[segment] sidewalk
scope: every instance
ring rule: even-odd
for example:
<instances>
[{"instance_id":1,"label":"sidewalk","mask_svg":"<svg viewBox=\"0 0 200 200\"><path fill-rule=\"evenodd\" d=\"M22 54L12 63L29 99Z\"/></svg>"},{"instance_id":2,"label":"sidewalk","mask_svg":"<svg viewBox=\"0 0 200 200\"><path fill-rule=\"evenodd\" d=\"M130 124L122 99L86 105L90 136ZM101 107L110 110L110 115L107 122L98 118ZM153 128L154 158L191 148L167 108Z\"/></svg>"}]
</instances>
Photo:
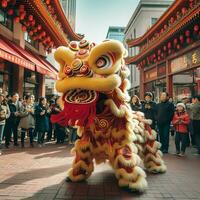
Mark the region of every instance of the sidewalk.
<instances>
[{"instance_id":1,"label":"sidewalk","mask_svg":"<svg viewBox=\"0 0 200 200\"><path fill-rule=\"evenodd\" d=\"M179 200L200 199L200 157L191 156L191 149L188 150L188 156L184 158L181 158L171 154L165 155L164 158L168 168L167 174L157 175L148 175L148 179L149 187L146 193L139 195L131 193L119 188L113 172L108 164L102 164L95 167L95 171L87 182L79 183L65 183L66 173L67 169L70 167L73 156L69 153L72 146L49 144L42 148L27 148L23 149L17 148L4 151L4 155L0 156L0 200L13 199L13 200L22 199L32 200L73 199L81 200L82 199L90 199L94 200L99 199L121 199L126 200L130 199L137 200L158 200L162 199L169 200L175 199Z\"/></svg>"}]
</instances>

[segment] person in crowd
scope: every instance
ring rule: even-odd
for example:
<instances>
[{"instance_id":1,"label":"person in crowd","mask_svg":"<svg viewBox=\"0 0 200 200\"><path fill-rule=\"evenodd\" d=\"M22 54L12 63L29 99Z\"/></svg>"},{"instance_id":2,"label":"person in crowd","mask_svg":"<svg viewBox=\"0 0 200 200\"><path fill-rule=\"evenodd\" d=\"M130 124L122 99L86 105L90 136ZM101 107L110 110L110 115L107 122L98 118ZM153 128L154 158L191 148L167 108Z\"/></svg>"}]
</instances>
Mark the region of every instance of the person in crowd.
<instances>
[{"instance_id":1,"label":"person in crowd","mask_svg":"<svg viewBox=\"0 0 200 200\"><path fill-rule=\"evenodd\" d=\"M48 115L49 115L47 103L47 101L45 97L40 97L39 100L39 102L35 109L35 114L36 122L35 127L38 134L38 143L39 147L40 147L44 145L44 141L45 133L48 132L49 128L49 119Z\"/></svg>"},{"instance_id":2,"label":"person in crowd","mask_svg":"<svg viewBox=\"0 0 200 200\"><path fill-rule=\"evenodd\" d=\"M170 103L174 103L174 101L172 97L169 97L169 101Z\"/></svg>"},{"instance_id":3,"label":"person in crowd","mask_svg":"<svg viewBox=\"0 0 200 200\"><path fill-rule=\"evenodd\" d=\"M195 141L197 148L197 155L200 155L200 95L199 95L192 97L192 104L190 108L191 109L190 113L191 112L192 123L194 136L195 137Z\"/></svg>"},{"instance_id":4,"label":"person in crowd","mask_svg":"<svg viewBox=\"0 0 200 200\"><path fill-rule=\"evenodd\" d=\"M18 146L18 127L20 119L20 112L22 104L21 103L19 100L19 96L18 93L15 93L11 95L11 99L8 103L10 111L10 117L6 120L5 133L5 147L8 148L10 143L12 133L13 133L14 139L14 146Z\"/></svg>"},{"instance_id":5,"label":"person in crowd","mask_svg":"<svg viewBox=\"0 0 200 200\"><path fill-rule=\"evenodd\" d=\"M186 108L186 112L188 113L190 120L190 124L189 122L188 129L189 133L188 135L187 146L190 146L191 143L194 147L195 143L195 140L193 132L192 122L191 109L190 109L192 104L191 102L191 98L187 97L186 97L182 99L182 104L183 102Z\"/></svg>"},{"instance_id":6,"label":"person in crowd","mask_svg":"<svg viewBox=\"0 0 200 200\"><path fill-rule=\"evenodd\" d=\"M65 137L65 127L63 127L56 123L55 126L55 136L57 140L58 141L55 143L60 144L64 143ZM59 104L59 98L57 98L55 104L54 108L52 110L52 114L57 114L62 111L62 110Z\"/></svg>"},{"instance_id":7,"label":"person in crowd","mask_svg":"<svg viewBox=\"0 0 200 200\"><path fill-rule=\"evenodd\" d=\"M0 155L2 154L2 150L1 152L2 147L2 143L4 130L6 121L6 119L8 119L10 115L10 110L8 105L6 101L5 100L5 95L2 93L0 93Z\"/></svg>"},{"instance_id":8,"label":"person in crowd","mask_svg":"<svg viewBox=\"0 0 200 200\"><path fill-rule=\"evenodd\" d=\"M131 99L131 107L133 111L141 111L141 107L142 109L141 104L139 97L137 95L133 95Z\"/></svg>"},{"instance_id":9,"label":"person in crowd","mask_svg":"<svg viewBox=\"0 0 200 200\"><path fill-rule=\"evenodd\" d=\"M24 141L26 133L27 132L29 133L30 141L30 146L33 147L34 147L33 140L33 136L35 125L34 110L34 106L31 95L26 95L24 99L25 100L21 108L20 113L20 117L19 128L21 128L21 147L24 148Z\"/></svg>"},{"instance_id":10,"label":"person in crowd","mask_svg":"<svg viewBox=\"0 0 200 200\"><path fill-rule=\"evenodd\" d=\"M152 121L151 128L154 129L155 129L156 119L155 121L156 111L156 104L153 100L153 94L150 92L146 92L144 98L144 102L142 103L142 107L141 111L144 113L146 119L151 119Z\"/></svg>"},{"instance_id":11,"label":"person in crowd","mask_svg":"<svg viewBox=\"0 0 200 200\"><path fill-rule=\"evenodd\" d=\"M184 156L185 155L185 151L187 146L188 138L188 126L190 121L188 113L186 112L186 108L184 103L178 103L176 107L176 111L173 117L173 122L172 120L173 125L175 128L176 133L175 138L176 154L180 156Z\"/></svg>"},{"instance_id":12,"label":"person in crowd","mask_svg":"<svg viewBox=\"0 0 200 200\"><path fill-rule=\"evenodd\" d=\"M49 106L49 110L48 114L49 112L48 118L49 116L49 130L47 136L47 141L51 141L53 132L54 130L53 125L50 120L51 116L53 113L55 106L55 100L54 99L50 99L49 104L48 108Z\"/></svg>"},{"instance_id":13,"label":"person in crowd","mask_svg":"<svg viewBox=\"0 0 200 200\"><path fill-rule=\"evenodd\" d=\"M168 101L169 97L168 93L166 92L162 92L160 96L160 98L161 102L157 104L156 109L156 117L158 130L160 138L160 141L162 145L161 147L161 151L164 153L168 153L169 143L169 138L170 124L172 120L174 113L174 105Z\"/></svg>"}]
</instances>

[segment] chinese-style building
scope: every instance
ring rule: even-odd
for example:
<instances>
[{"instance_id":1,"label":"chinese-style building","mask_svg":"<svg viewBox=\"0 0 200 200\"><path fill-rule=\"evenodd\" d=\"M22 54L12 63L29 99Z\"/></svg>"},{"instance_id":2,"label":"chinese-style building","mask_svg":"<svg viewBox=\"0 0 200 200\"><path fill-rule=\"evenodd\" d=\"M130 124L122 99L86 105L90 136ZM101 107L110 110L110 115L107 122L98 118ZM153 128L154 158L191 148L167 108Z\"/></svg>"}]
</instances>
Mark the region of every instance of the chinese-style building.
<instances>
[{"instance_id":1,"label":"chinese-style building","mask_svg":"<svg viewBox=\"0 0 200 200\"><path fill-rule=\"evenodd\" d=\"M140 97L143 98L145 92L149 91L153 92L157 100L160 92L167 91L171 97L173 97L177 100L197 94L200 94L200 0L176 0L149 30L141 37L127 41L128 47L131 48L137 46L139 47L139 53L135 56L126 58L126 64L136 64L140 72Z\"/></svg>"},{"instance_id":2,"label":"chinese-style building","mask_svg":"<svg viewBox=\"0 0 200 200\"><path fill-rule=\"evenodd\" d=\"M83 36L76 34L73 30L68 21L60 4L59 0L1 0L0 3L0 86L4 91L8 91L9 93L16 92L21 96L29 92L35 94L36 97L45 95L45 77L56 79L58 71L46 59L47 54L51 52L55 48L61 45L67 46L70 40L81 40Z\"/></svg>"}]
</instances>

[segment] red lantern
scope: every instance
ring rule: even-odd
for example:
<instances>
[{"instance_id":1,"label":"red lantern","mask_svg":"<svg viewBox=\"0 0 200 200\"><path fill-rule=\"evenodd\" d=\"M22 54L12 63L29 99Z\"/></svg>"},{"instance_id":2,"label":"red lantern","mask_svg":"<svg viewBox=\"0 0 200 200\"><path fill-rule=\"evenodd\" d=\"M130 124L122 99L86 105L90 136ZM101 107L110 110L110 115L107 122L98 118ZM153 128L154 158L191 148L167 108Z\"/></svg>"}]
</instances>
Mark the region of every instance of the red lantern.
<instances>
[{"instance_id":1,"label":"red lantern","mask_svg":"<svg viewBox=\"0 0 200 200\"><path fill-rule=\"evenodd\" d=\"M199 31L199 26L197 25L194 26L194 31L197 32Z\"/></svg>"},{"instance_id":2,"label":"red lantern","mask_svg":"<svg viewBox=\"0 0 200 200\"><path fill-rule=\"evenodd\" d=\"M169 48L168 53L169 54L171 54L171 50Z\"/></svg>"},{"instance_id":3,"label":"red lantern","mask_svg":"<svg viewBox=\"0 0 200 200\"><path fill-rule=\"evenodd\" d=\"M35 24L35 20L32 20L31 22L31 26L34 26Z\"/></svg>"},{"instance_id":4,"label":"red lantern","mask_svg":"<svg viewBox=\"0 0 200 200\"><path fill-rule=\"evenodd\" d=\"M182 35L180 35L179 38L182 43L184 40L184 36Z\"/></svg>"},{"instance_id":5,"label":"red lantern","mask_svg":"<svg viewBox=\"0 0 200 200\"><path fill-rule=\"evenodd\" d=\"M184 15L187 11L187 10L184 6L181 10L182 14Z\"/></svg>"},{"instance_id":6,"label":"red lantern","mask_svg":"<svg viewBox=\"0 0 200 200\"><path fill-rule=\"evenodd\" d=\"M45 37L46 36L46 32L44 31L41 33L42 37Z\"/></svg>"},{"instance_id":7,"label":"red lantern","mask_svg":"<svg viewBox=\"0 0 200 200\"><path fill-rule=\"evenodd\" d=\"M171 42L168 42L167 46L169 47L167 48L171 48Z\"/></svg>"},{"instance_id":8,"label":"red lantern","mask_svg":"<svg viewBox=\"0 0 200 200\"><path fill-rule=\"evenodd\" d=\"M172 23L174 23L174 18L172 16L170 19L171 24Z\"/></svg>"},{"instance_id":9,"label":"red lantern","mask_svg":"<svg viewBox=\"0 0 200 200\"><path fill-rule=\"evenodd\" d=\"M29 34L31 37L33 35L33 31L30 31Z\"/></svg>"},{"instance_id":10,"label":"red lantern","mask_svg":"<svg viewBox=\"0 0 200 200\"><path fill-rule=\"evenodd\" d=\"M24 12L20 13L20 17L19 15L21 21L22 20L25 18L26 13Z\"/></svg>"},{"instance_id":11,"label":"red lantern","mask_svg":"<svg viewBox=\"0 0 200 200\"><path fill-rule=\"evenodd\" d=\"M174 44L175 46L178 42L178 39L176 37L174 40Z\"/></svg>"},{"instance_id":12,"label":"red lantern","mask_svg":"<svg viewBox=\"0 0 200 200\"><path fill-rule=\"evenodd\" d=\"M38 31L36 27L33 31L35 33Z\"/></svg>"},{"instance_id":13,"label":"red lantern","mask_svg":"<svg viewBox=\"0 0 200 200\"><path fill-rule=\"evenodd\" d=\"M7 0L2 0L1 6L4 8L5 8L9 5L8 4Z\"/></svg>"},{"instance_id":14,"label":"red lantern","mask_svg":"<svg viewBox=\"0 0 200 200\"><path fill-rule=\"evenodd\" d=\"M159 57L161 56L158 56L158 60L159 62L161 58Z\"/></svg>"},{"instance_id":15,"label":"red lantern","mask_svg":"<svg viewBox=\"0 0 200 200\"><path fill-rule=\"evenodd\" d=\"M180 48L180 44L177 44L176 48L179 50Z\"/></svg>"},{"instance_id":16,"label":"red lantern","mask_svg":"<svg viewBox=\"0 0 200 200\"><path fill-rule=\"evenodd\" d=\"M167 25L165 23L164 27L165 31L167 29Z\"/></svg>"},{"instance_id":17,"label":"red lantern","mask_svg":"<svg viewBox=\"0 0 200 200\"><path fill-rule=\"evenodd\" d=\"M161 50L159 49L157 53L158 53L159 56L161 54Z\"/></svg>"},{"instance_id":18,"label":"red lantern","mask_svg":"<svg viewBox=\"0 0 200 200\"><path fill-rule=\"evenodd\" d=\"M191 42L191 38L188 37L186 40L187 44L190 44Z\"/></svg>"},{"instance_id":19,"label":"red lantern","mask_svg":"<svg viewBox=\"0 0 200 200\"><path fill-rule=\"evenodd\" d=\"M50 4L50 0L46 0L46 3L47 5Z\"/></svg>"},{"instance_id":20,"label":"red lantern","mask_svg":"<svg viewBox=\"0 0 200 200\"><path fill-rule=\"evenodd\" d=\"M13 15L14 12L13 9L9 9L7 13L8 13L9 16Z\"/></svg>"},{"instance_id":21,"label":"red lantern","mask_svg":"<svg viewBox=\"0 0 200 200\"><path fill-rule=\"evenodd\" d=\"M29 21L32 21L33 19L33 15L29 15L29 18L28 16Z\"/></svg>"},{"instance_id":22,"label":"red lantern","mask_svg":"<svg viewBox=\"0 0 200 200\"><path fill-rule=\"evenodd\" d=\"M191 31L187 30L186 29L185 34L188 38L190 36L190 32Z\"/></svg>"},{"instance_id":23,"label":"red lantern","mask_svg":"<svg viewBox=\"0 0 200 200\"><path fill-rule=\"evenodd\" d=\"M37 29L40 30L41 30L42 26L40 25L38 25Z\"/></svg>"},{"instance_id":24,"label":"red lantern","mask_svg":"<svg viewBox=\"0 0 200 200\"><path fill-rule=\"evenodd\" d=\"M165 46L163 46L163 50L166 51L167 49L167 47Z\"/></svg>"},{"instance_id":25,"label":"red lantern","mask_svg":"<svg viewBox=\"0 0 200 200\"><path fill-rule=\"evenodd\" d=\"M22 30L24 33L27 29L26 26L22 26Z\"/></svg>"},{"instance_id":26,"label":"red lantern","mask_svg":"<svg viewBox=\"0 0 200 200\"><path fill-rule=\"evenodd\" d=\"M16 23L19 23L20 19L19 17L15 17L14 20Z\"/></svg>"}]
</instances>

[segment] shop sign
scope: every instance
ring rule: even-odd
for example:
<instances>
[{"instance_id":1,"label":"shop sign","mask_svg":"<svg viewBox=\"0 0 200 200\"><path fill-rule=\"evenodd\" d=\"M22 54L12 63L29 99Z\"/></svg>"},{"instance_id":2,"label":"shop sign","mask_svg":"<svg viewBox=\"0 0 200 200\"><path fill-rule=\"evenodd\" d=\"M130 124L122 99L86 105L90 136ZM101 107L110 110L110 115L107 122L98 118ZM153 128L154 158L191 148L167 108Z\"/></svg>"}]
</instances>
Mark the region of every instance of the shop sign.
<instances>
[{"instance_id":1,"label":"shop sign","mask_svg":"<svg viewBox=\"0 0 200 200\"><path fill-rule=\"evenodd\" d=\"M157 77L157 72L156 68L153 68L153 69L146 71L145 70L144 76L145 82L155 80Z\"/></svg>"},{"instance_id":2,"label":"shop sign","mask_svg":"<svg viewBox=\"0 0 200 200\"><path fill-rule=\"evenodd\" d=\"M200 49L196 49L196 50L190 52L179 57L172 60L171 59L170 68L171 73L172 73L183 70L184 69L190 68L198 64L200 64Z\"/></svg>"},{"instance_id":3,"label":"shop sign","mask_svg":"<svg viewBox=\"0 0 200 200\"><path fill-rule=\"evenodd\" d=\"M0 57L6 60L8 60L8 61L24 67L29 69L33 71L35 71L35 65L30 62L27 61L22 58L20 58L16 56L6 52L0 49Z\"/></svg>"}]
</instances>

